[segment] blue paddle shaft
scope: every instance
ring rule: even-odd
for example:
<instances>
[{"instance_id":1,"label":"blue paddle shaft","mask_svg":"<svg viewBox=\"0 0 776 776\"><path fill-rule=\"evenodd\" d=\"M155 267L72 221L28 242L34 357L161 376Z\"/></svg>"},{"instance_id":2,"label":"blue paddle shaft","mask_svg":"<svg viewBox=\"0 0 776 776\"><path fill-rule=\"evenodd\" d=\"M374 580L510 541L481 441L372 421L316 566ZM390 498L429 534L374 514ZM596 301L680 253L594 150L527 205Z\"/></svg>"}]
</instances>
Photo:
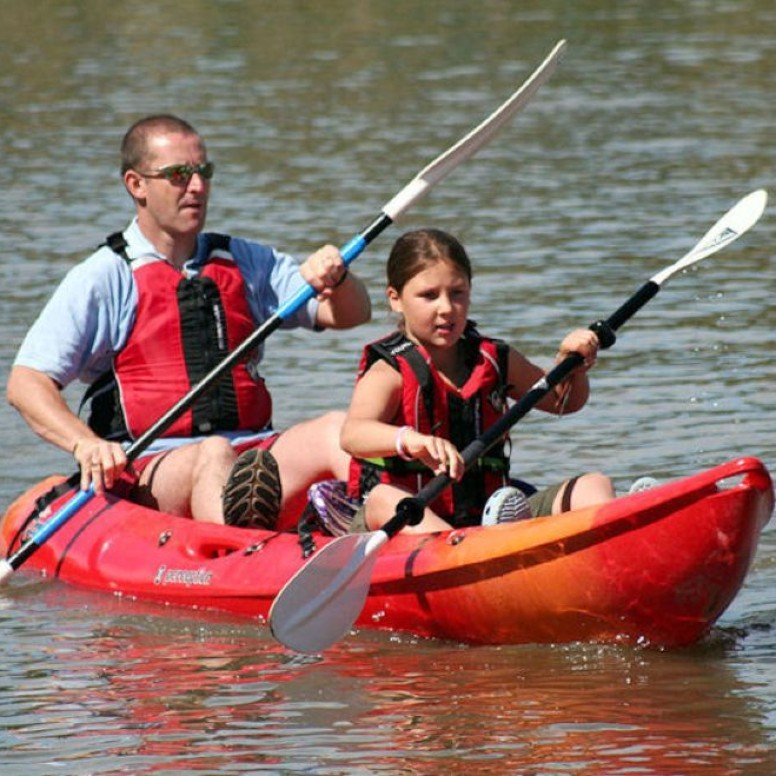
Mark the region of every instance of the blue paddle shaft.
<instances>
[{"instance_id":1,"label":"blue paddle shaft","mask_svg":"<svg viewBox=\"0 0 776 776\"><path fill-rule=\"evenodd\" d=\"M342 247L340 251L346 266L350 265L376 236L391 224L392 220L382 213L367 229L354 237ZM280 320L284 320L299 309L314 297L317 292L308 284L280 306L275 314Z\"/></svg>"},{"instance_id":2,"label":"blue paddle shaft","mask_svg":"<svg viewBox=\"0 0 776 776\"><path fill-rule=\"evenodd\" d=\"M16 571L24 562L83 506L94 497L94 491L91 486L87 491L80 491L74 496L49 520L37 529L19 550L7 559L10 566Z\"/></svg>"}]
</instances>

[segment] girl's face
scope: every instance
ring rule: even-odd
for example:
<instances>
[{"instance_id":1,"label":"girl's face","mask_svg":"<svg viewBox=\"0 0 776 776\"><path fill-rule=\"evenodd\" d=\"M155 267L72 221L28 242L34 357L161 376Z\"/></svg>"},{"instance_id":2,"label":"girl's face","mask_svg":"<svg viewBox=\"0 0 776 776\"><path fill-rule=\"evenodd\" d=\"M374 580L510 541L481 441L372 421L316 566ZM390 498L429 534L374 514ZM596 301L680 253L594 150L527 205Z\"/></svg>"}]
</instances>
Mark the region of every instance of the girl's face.
<instances>
[{"instance_id":1,"label":"girl's face","mask_svg":"<svg viewBox=\"0 0 776 776\"><path fill-rule=\"evenodd\" d=\"M387 288L387 294L392 310L403 316L406 336L430 350L452 348L462 336L466 323L470 304L471 284L465 274L451 261L439 260L430 265L411 278L398 293L394 287Z\"/></svg>"}]
</instances>

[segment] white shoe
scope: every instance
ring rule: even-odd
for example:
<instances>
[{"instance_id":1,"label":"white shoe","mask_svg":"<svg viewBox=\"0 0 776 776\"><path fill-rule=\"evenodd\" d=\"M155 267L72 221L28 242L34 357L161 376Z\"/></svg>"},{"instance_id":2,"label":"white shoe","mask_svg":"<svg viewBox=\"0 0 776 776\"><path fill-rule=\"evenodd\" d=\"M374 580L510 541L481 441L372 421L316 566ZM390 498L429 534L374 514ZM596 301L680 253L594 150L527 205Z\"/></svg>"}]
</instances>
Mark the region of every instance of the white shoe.
<instances>
[{"instance_id":1,"label":"white shoe","mask_svg":"<svg viewBox=\"0 0 776 776\"><path fill-rule=\"evenodd\" d=\"M633 482L628 492L629 494L633 494L639 492L653 488L660 484L658 480L650 476L645 476L640 478L639 478Z\"/></svg>"},{"instance_id":2,"label":"white shoe","mask_svg":"<svg viewBox=\"0 0 776 776\"><path fill-rule=\"evenodd\" d=\"M486 526L532 518L531 508L524 493L516 487L508 486L496 490L489 498L484 508L481 523Z\"/></svg>"}]
</instances>

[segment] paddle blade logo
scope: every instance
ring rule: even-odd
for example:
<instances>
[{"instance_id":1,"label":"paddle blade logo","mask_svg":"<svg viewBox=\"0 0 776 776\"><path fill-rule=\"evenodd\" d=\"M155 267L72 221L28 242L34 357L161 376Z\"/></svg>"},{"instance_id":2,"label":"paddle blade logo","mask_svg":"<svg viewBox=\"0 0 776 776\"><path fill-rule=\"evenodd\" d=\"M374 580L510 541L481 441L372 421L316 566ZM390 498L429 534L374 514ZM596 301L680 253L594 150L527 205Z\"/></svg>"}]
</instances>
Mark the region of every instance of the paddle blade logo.
<instances>
[{"instance_id":1,"label":"paddle blade logo","mask_svg":"<svg viewBox=\"0 0 776 776\"><path fill-rule=\"evenodd\" d=\"M734 240L739 236L739 233L729 227L724 229L708 247L715 246L719 246Z\"/></svg>"}]
</instances>

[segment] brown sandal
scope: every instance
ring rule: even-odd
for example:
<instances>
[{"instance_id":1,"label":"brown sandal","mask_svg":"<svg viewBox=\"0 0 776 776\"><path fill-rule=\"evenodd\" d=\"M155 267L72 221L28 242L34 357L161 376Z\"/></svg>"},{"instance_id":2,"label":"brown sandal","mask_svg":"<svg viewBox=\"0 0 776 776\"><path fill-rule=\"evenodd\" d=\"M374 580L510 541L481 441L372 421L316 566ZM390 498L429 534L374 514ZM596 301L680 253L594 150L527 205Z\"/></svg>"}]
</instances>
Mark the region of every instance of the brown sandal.
<instances>
[{"instance_id":1,"label":"brown sandal","mask_svg":"<svg viewBox=\"0 0 776 776\"><path fill-rule=\"evenodd\" d=\"M280 511L282 492L277 462L268 450L258 449L250 449L240 455L233 466L223 491L222 500L224 520L227 525L249 528L261 528L274 531Z\"/></svg>"}]
</instances>

